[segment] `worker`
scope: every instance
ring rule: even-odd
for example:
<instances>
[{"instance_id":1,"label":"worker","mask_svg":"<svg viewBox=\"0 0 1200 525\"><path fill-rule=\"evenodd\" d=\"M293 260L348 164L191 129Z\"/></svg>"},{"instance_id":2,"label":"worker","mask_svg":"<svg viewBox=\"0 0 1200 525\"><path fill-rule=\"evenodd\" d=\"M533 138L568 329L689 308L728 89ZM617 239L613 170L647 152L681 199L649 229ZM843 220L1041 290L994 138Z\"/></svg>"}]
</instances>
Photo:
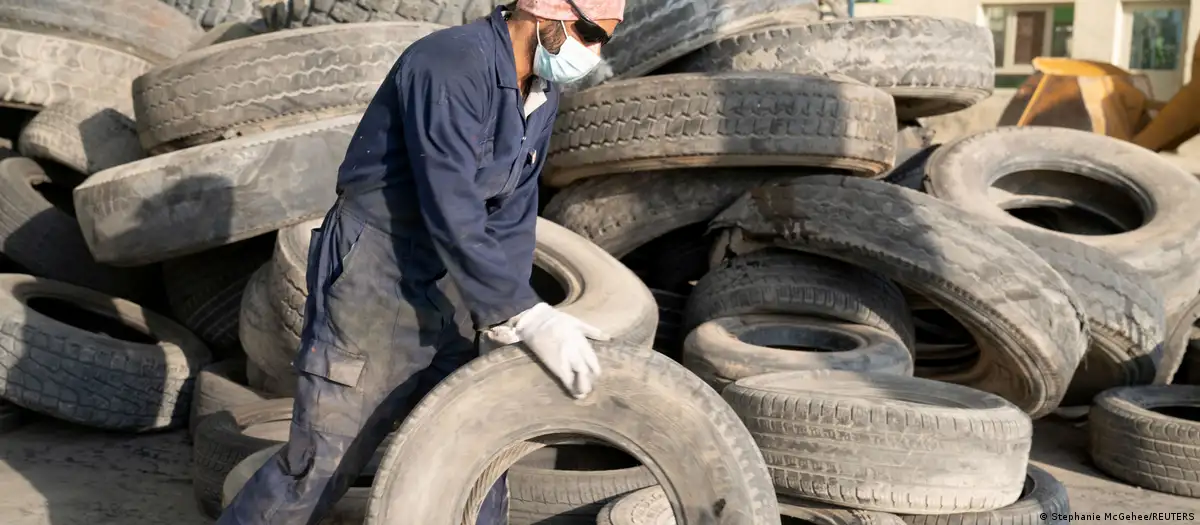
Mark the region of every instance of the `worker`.
<instances>
[{"instance_id":1,"label":"worker","mask_svg":"<svg viewBox=\"0 0 1200 525\"><path fill-rule=\"evenodd\" d=\"M396 62L366 110L339 170L336 201L312 236L307 265L307 297L300 346L294 362L298 378L288 443L256 472L220 516L219 525L316 524L345 493L387 435L434 385L479 354L480 335L509 344L519 340L576 399L589 394L601 370L590 341L608 339L601 331L541 301L530 286L540 172L544 168L561 85L579 81L600 63L600 50L623 17L624 0L518 0L475 22L437 31L413 43ZM505 519L507 502L503 476L489 493L477 524L500 524Z\"/></svg>"}]
</instances>

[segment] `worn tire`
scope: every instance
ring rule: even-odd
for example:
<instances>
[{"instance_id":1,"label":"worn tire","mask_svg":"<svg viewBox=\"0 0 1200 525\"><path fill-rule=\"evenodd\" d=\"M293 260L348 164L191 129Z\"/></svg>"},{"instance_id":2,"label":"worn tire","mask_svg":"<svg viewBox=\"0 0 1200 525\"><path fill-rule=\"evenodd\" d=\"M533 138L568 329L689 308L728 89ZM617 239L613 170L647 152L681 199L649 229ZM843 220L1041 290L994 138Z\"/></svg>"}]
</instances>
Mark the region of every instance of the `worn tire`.
<instances>
[{"instance_id":1,"label":"worn tire","mask_svg":"<svg viewBox=\"0 0 1200 525\"><path fill-rule=\"evenodd\" d=\"M741 34L713 43L665 67L670 72L775 71L799 74L843 75L884 90L895 98L897 115L902 121L960 111L981 101L993 92L995 67L992 35L987 27L951 18L914 16L855 18L776 27Z\"/></svg>"},{"instance_id":2,"label":"worn tire","mask_svg":"<svg viewBox=\"0 0 1200 525\"><path fill-rule=\"evenodd\" d=\"M835 370L913 376L913 356L900 339L891 334L868 326L783 315L746 315L719 318L702 323L689 334L684 344L683 365L719 392L731 383L744 378L774 372L814 370Z\"/></svg>"},{"instance_id":3,"label":"worn tire","mask_svg":"<svg viewBox=\"0 0 1200 525\"><path fill-rule=\"evenodd\" d=\"M189 434L194 436L201 421L209 415L262 401L268 398L267 394L255 390L247 386L246 363L244 359L229 359L208 365L197 375L189 420Z\"/></svg>"},{"instance_id":4,"label":"worn tire","mask_svg":"<svg viewBox=\"0 0 1200 525\"><path fill-rule=\"evenodd\" d=\"M722 394L753 434L772 473L777 492L846 507L877 511L928 514L993 510L1013 503L1019 498L1024 482L1033 431L1029 417L1003 398L966 387L918 378L841 371L824 370L773 373L740 380L726 388Z\"/></svg>"},{"instance_id":5,"label":"worn tire","mask_svg":"<svg viewBox=\"0 0 1200 525\"><path fill-rule=\"evenodd\" d=\"M268 263L253 273L244 290L239 309L238 331L239 339L248 361L248 366L252 365L263 376L252 383L275 394L294 396L295 372L292 361L299 347L299 335L293 340L285 335L286 329L269 294L270 271ZM268 384L274 385L269 389Z\"/></svg>"},{"instance_id":6,"label":"worn tire","mask_svg":"<svg viewBox=\"0 0 1200 525\"><path fill-rule=\"evenodd\" d=\"M1173 383L1187 356L1191 341L1195 336L1196 325L1200 318L1200 294L1190 301L1182 308L1173 314L1168 315L1167 322L1168 331L1165 339L1162 344L1162 352L1156 363L1157 370L1153 384L1162 385Z\"/></svg>"},{"instance_id":7,"label":"worn tire","mask_svg":"<svg viewBox=\"0 0 1200 525\"><path fill-rule=\"evenodd\" d=\"M238 321L242 295L253 272L264 265L270 259L276 235L268 234L252 239L172 260L163 263L163 277L169 306L174 317L204 340L214 352L231 358L240 352Z\"/></svg>"},{"instance_id":8,"label":"worn tire","mask_svg":"<svg viewBox=\"0 0 1200 525\"><path fill-rule=\"evenodd\" d=\"M133 119L117 110L88 100L70 100L54 104L39 112L22 131L18 141L19 152L25 156L53 161L88 175L113 167L143 159L146 155L138 141Z\"/></svg>"},{"instance_id":9,"label":"worn tire","mask_svg":"<svg viewBox=\"0 0 1200 525\"><path fill-rule=\"evenodd\" d=\"M448 26L464 24L464 0L329 0L314 2L307 0L277 0L274 8L279 14L271 18L272 27L278 29L352 23L398 21L432 22Z\"/></svg>"},{"instance_id":10,"label":"worn tire","mask_svg":"<svg viewBox=\"0 0 1200 525\"><path fill-rule=\"evenodd\" d=\"M290 423L293 412L293 399L283 398L262 401L211 414L200 423L193 437L193 452L192 479L194 497L201 511L214 519L220 515L223 483L230 471L239 463L252 454L265 448L287 441Z\"/></svg>"},{"instance_id":11,"label":"worn tire","mask_svg":"<svg viewBox=\"0 0 1200 525\"><path fill-rule=\"evenodd\" d=\"M157 1L137 0L4 0L0 5L0 26L57 36L92 43L137 56L151 62L166 62L183 53L194 39L199 38L202 32L198 25L177 11Z\"/></svg>"},{"instance_id":12,"label":"worn tire","mask_svg":"<svg viewBox=\"0 0 1200 525\"><path fill-rule=\"evenodd\" d=\"M95 262L90 253L77 221L66 211L55 206L36 186L53 183L43 169L31 159L14 157L0 160L0 250L11 260L32 274L94 289L100 292L136 301L152 301L160 291L159 272L157 267L117 268Z\"/></svg>"},{"instance_id":13,"label":"worn tire","mask_svg":"<svg viewBox=\"0 0 1200 525\"><path fill-rule=\"evenodd\" d=\"M993 187L999 178L1012 173L1047 169L1099 181L1118 188L1129 202L1119 210L1095 210L1108 214L1116 224L1129 224L1130 231L1113 235L1080 235L1055 233L1105 250L1145 273L1166 293L1165 308L1170 314L1200 293L1200 267L1193 263L1200 257L1200 216L1192 209L1200 199L1200 182L1192 175L1158 155L1133 144L1089 132L1053 127L1006 127L966 137L942 146L928 159L926 185L930 194L976 212L996 224L1050 232L1010 215L1001 206L1031 201L1019 192L1032 186L1036 179L1020 180L1007 196L1005 189ZM1062 184L1053 189L1049 206L1061 201L1086 206L1101 204L1108 196L1097 192L1087 184ZM1033 197L1034 204L1048 197ZM992 197L1004 200L998 205Z\"/></svg>"},{"instance_id":14,"label":"worn tire","mask_svg":"<svg viewBox=\"0 0 1200 525\"><path fill-rule=\"evenodd\" d=\"M335 176L360 118L359 114L345 116L170 153L99 172L74 190L74 200L78 217L90 250L98 261L123 266L155 262L198 252L264 234L323 214L335 200Z\"/></svg>"},{"instance_id":15,"label":"worn tire","mask_svg":"<svg viewBox=\"0 0 1200 525\"><path fill-rule=\"evenodd\" d=\"M263 34L206 47L188 53L137 78L133 84L133 99L141 145L154 154L349 114L362 113L397 58L410 43L442 27L429 23L392 22L339 25Z\"/></svg>"},{"instance_id":16,"label":"worn tire","mask_svg":"<svg viewBox=\"0 0 1200 525\"><path fill-rule=\"evenodd\" d=\"M244 21L257 19L259 15L256 4L256 0L160 0L168 5L172 6L199 24L203 29L208 30L226 22L235 21Z\"/></svg>"},{"instance_id":17,"label":"worn tire","mask_svg":"<svg viewBox=\"0 0 1200 525\"><path fill-rule=\"evenodd\" d=\"M871 269L919 293L962 323L985 350L980 361L964 379L964 384L1005 397L1036 418L1057 408L1088 345L1087 326L1079 298L1063 277L1029 248L980 215L919 193L882 182L835 176L815 176L750 192L710 224L715 228L739 228L747 235L783 247L814 253Z\"/></svg>"},{"instance_id":18,"label":"worn tire","mask_svg":"<svg viewBox=\"0 0 1200 525\"><path fill-rule=\"evenodd\" d=\"M690 332L703 323L721 317L760 314L781 314L834 320L869 326L900 338L906 348L913 348L915 339L912 317L901 291L890 279L869 270L819 256L778 249L767 249L724 260L697 283L689 297L684 320L685 333Z\"/></svg>"},{"instance_id":19,"label":"worn tire","mask_svg":"<svg viewBox=\"0 0 1200 525\"><path fill-rule=\"evenodd\" d=\"M200 340L176 323L127 301L65 283L16 274L0 274L0 348L7 350L0 353L0 396L20 406L70 422L110 430L143 431L170 428L184 424L189 412L194 377L210 360L209 351ZM71 326L30 306L31 300L50 308L59 302L118 323L151 343L128 340L120 331L111 336L83 320Z\"/></svg>"},{"instance_id":20,"label":"worn tire","mask_svg":"<svg viewBox=\"0 0 1200 525\"><path fill-rule=\"evenodd\" d=\"M757 448L732 411L712 389L667 357L624 343L595 343L603 372L586 404L575 401L520 347L507 347L485 354L444 379L408 416L380 464L365 524L393 523L402 512L405 523L452 523L462 519L472 486L490 485L493 480L479 477L484 468L496 476L518 459L510 455L498 457L519 434L531 438L548 433L586 433L632 455L659 475L657 482L671 487L680 499L680 523L687 525L719 522L730 525L780 525L773 488ZM475 429L469 439L461 439L463 426ZM725 504L714 509L712 502L720 500Z\"/></svg>"},{"instance_id":21,"label":"worn tire","mask_svg":"<svg viewBox=\"0 0 1200 525\"><path fill-rule=\"evenodd\" d=\"M615 82L564 96L554 127L544 181L551 186L562 187L585 177L668 168L699 167L804 167L844 169L869 178L891 169L895 156L896 120L894 102L885 92L857 82L771 72L666 75Z\"/></svg>"},{"instance_id":22,"label":"worn tire","mask_svg":"<svg viewBox=\"0 0 1200 525\"><path fill-rule=\"evenodd\" d=\"M133 79L151 67L150 62L132 55L100 46L67 38L24 31L0 28L0 103L30 109L37 109L67 100L88 100L103 104L110 104L121 110L132 111L132 104L129 87Z\"/></svg>"},{"instance_id":23,"label":"worn tire","mask_svg":"<svg viewBox=\"0 0 1200 525\"><path fill-rule=\"evenodd\" d=\"M1200 422L1164 414L1155 409L1193 407L1200 405L1200 386L1165 385L1159 386L1114 388L1097 396L1089 414L1090 456L1100 470L1127 483L1152 490L1187 497L1200 498L1200 481L1196 480L1197 460L1200 456Z\"/></svg>"},{"instance_id":24,"label":"worn tire","mask_svg":"<svg viewBox=\"0 0 1200 525\"><path fill-rule=\"evenodd\" d=\"M567 458L580 465L556 465L554 461L547 465L536 463L528 455L508 470L509 525L595 525L597 514L605 504L623 495L656 484L654 476L646 467L638 465L622 466L604 460L611 458L601 453L597 459L583 457L584 448L573 454L572 445L550 450L560 456L563 452L577 457Z\"/></svg>"},{"instance_id":25,"label":"worn tire","mask_svg":"<svg viewBox=\"0 0 1200 525\"><path fill-rule=\"evenodd\" d=\"M675 525L675 520L666 494L660 486L653 486L627 495L611 502L602 509L594 524L600 525ZM904 525L900 518L886 513L836 508L813 502L792 499L785 496L778 496L781 518L793 518L783 520L784 525Z\"/></svg>"},{"instance_id":26,"label":"worn tire","mask_svg":"<svg viewBox=\"0 0 1200 525\"><path fill-rule=\"evenodd\" d=\"M1066 525L1070 522L1066 518L1070 513L1067 488L1049 473L1033 464L1029 464L1025 482L1020 499L1010 505L991 511L944 515L904 515L899 518L909 525Z\"/></svg>"}]
</instances>

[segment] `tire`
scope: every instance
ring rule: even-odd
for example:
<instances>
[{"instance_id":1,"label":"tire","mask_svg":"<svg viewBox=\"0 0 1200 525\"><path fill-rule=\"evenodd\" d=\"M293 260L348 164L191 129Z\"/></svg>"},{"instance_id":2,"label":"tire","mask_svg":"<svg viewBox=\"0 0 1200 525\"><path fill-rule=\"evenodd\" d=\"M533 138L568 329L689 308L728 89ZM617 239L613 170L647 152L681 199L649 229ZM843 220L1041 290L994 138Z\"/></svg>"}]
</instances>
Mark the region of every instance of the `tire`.
<instances>
[{"instance_id":1,"label":"tire","mask_svg":"<svg viewBox=\"0 0 1200 525\"><path fill-rule=\"evenodd\" d=\"M97 261L122 266L145 264L187 255L250 238L322 215L335 200L334 180L360 115L345 116L161 155L100 172L75 189L74 200L78 218L89 247Z\"/></svg>"},{"instance_id":2,"label":"tire","mask_svg":"<svg viewBox=\"0 0 1200 525\"><path fill-rule=\"evenodd\" d=\"M133 303L65 283L16 274L0 274L0 347L7 349L0 353L0 397L28 409L74 423L107 430L144 431L176 427L186 423L195 375L209 362L210 354L202 342L182 327ZM56 319L63 314L72 315L73 326Z\"/></svg>"},{"instance_id":3,"label":"tire","mask_svg":"<svg viewBox=\"0 0 1200 525\"><path fill-rule=\"evenodd\" d=\"M903 521L896 515L879 512L840 508L815 502L802 500L785 496L778 496L782 516L796 519L790 524L815 525L904 525ZM787 520L783 525L790 525Z\"/></svg>"},{"instance_id":4,"label":"tire","mask_svg":"<svg viewBox=\"0 0 1200 525\"><path fill-rule=\"evenodd\" d=\"M944 515L910 515L900 516L904 523L912 525L1065 525L1070 522L1066 518L1070 513L1067 489L1049 473L1033 464L1029 464L1025 482L1020 498L1015 503L999 509L984 512Z\"/></svg>"},{"instance_id":5,"label":"tire","mask_svg":"<svg viewBox=\"0 0 1200 525\"><path fill-rule=\"evenodd\" d=\"M262 375L251 384L275 394L289 396L294 395L295 373L292 360L299 347L299 336L293 341L284 335L282 322L278 316L278 311L268 295L269 281L268 265L264 265L251 276L244 291L240 305L238 327L239 339L248 360L248 366L252 366Z\"/></svg>"},{"instance_id":6,"label":"tire","mask_svg":"<svg viewBox=\"0 0 1200 525\"><path fill-rule=\"evenodd\" d=\"M705 322L724 317L759 314L778 314L840 321L876 328L899 339L906 348L913 348L915 339L912 318L901 290L889 279L869 270L819 256L780 249L769 249L746 254L725 260L697 283L688 301L684 323L685 333L689 333Z\"/></svg>"},{"instance_id":7,"label":"tire","mask_svg":"<svg viewBox=\"0 0 1200 525\"><path fill-rule=\"evenodd\" d=\"M0 400L0 434L9 432L24 426L28 419L28 413L23 409L16 405Z\"/></svg>"},{"instance_id":8,"label":"tire","mask_svg":"<svg viewBox=\"0 0 1200 525\"><path fill-rule=\"evenodd\" d=\"M257 19L259 15L254 0L160 0L168 5L172 6L197 23L206 31L226 22L237 21L245 21Z\"/></svg>"},{"instance_id":9,"label":"tire","mask_svg":"<svg viewBox=\"0 0 1200 525\"><path fill-rule=\"evenodd\" d=\"M177 11L157 1L137 0L5 0L0 6L0 26L52 35L111 48L155 63L168 61L183 53L194 39L201 37L202 32L198 25Z\"/></svg>"},{"instance_id":10,"label":"tire","mask_svg":"<svg viewBox=\"0 0 1200 525\"><path fill-rule=\"evenodd\" d=\"M940 144L926 147L914 153L896 165L882 180L886 182L904 187L919 192L925 192L925 170L929 157L940 148Z\"/></svg>"},{"instance_id":11,"label":"tire","mask_svg":"<svg viewBox=\"0 0 1200 525\"><path fill-rule=\"evenodd\" d=\"M626 452L658 474L658 482L674 487L681 513L679 524L720 523L731 525L780 525L779 510L760 452L728 406L696 377L666 357L629 344L597 342L597 354L604 372L585 404L574 400L520 347L507 347L482 355L441 382L406 419L382 461L373 486L366 525L393 524L402 512L406 523L458 523L479 486L487 487L520 456L502 453L512 451L513 435L533 437L547 433L586 433ZM460 430L465 427L475 429L468 438ZM720 500L725 503L714 508L712 502Z\"/></svg>"},{"instance_id":12,"label":"tire","mask_svg":"<svg viewBox=\"0 0 1200 525\"><path fill-rule=\"evenodd\" d=\"M599 525L672 525L676 523L666 494L660 486L654 486L630 494L611 502L602 509L595 523ZM778 496L781 518L793 518L783 520L784 525L904 525L903 521L891 514L842 509L805 501L791 500L783 496Z\"/></svg>"},{"instance_id":13,"label":"tire","mask_svg":"<svg viewBox=\"0 0 1200 525\"><path fill-rule=\"evenodd\" d=\"M1067 386L1088 345L1087 326L1081 302L1063 277L1029 248L980 215L919 193L882 182L832 176L815 176L749 193L711 223L712 228L737 228L755 238L773 238L776 245L829 257L876 271L920 294L964 324L985 352L963 384L1006 398L1036 418L1056 409L1066 392ZM1004 281L997 281L993 275L1005 275Z\"/></svg>"},{"instance_id":14,"label":"tire","mask_svg":"<svg viewBox=\"0 0 1200 525\"><path fill-rule=\"evenodd\" d=\"M549 450L558 454L547 466L529 462L530 456L525 457L508 471L509 509L509 525L595 525L598 512L606 503L626 494L656 484L654 476L649 470L627 456L615 460L607 447L585 447L564 446ZM593 457L586 456L588 452L594 453Z\"/></svg>"},{"instance_id":15,"label":"tire","mask_svg":"<svg viewBox=\"0 0 1200 525\"><path fill-rule=\"evenodd\" d=\"M277 0L274 8L278 11L277 20L271 20L272 27L277 29L352 23L398 21L430 22L448 26L464 24L464 0L402 0L398 1L386 0L330 0L315 2L304 0Z\"/></svg>"},{"instance_id":16,"label":"tire","mask_svg":"<svg viewBox=\"0 0 1200 525\"><path fill-rule=\"evenodd\" d=\"M775 372L829 369L909 376L914 372L912 355L901 340L891 334L867 326L790 316L772 315L747 315L719 318L703 323L690 333L685 342L683 365L719 392L733 382L748 377Z\"/></svg>"},{"instance_id":17,"label":"tire","mask_svg":"<svg viewBox=\"0 0 1200 525\"><path fill-rule=\"evenodd\" d=\"M1200 215L1193 213L1194 203L1200 201L1200 186L1194 176L1152 152L1123 141L1083 131L1045 127L1005 127L966 137L940 147L927 164L927 189L931 195L972 210L1000 225L1048 231L1012 216L989 198L989 191L1009 205L1045 203L1049 206L1086 206L1126 231L1111 235L1082 235L1055 233L1105 250L1147 274L1166 294L1166 311L1170 314L1195 297L1200 288L1200 267L1193 264L1200 255ZM1040 187L1033 187L1034 180L1017 174L1019 187L996 188L996 179L1011 173L1047 169L1071 174L1079 179L1058 183L1043 173ZM1050 196L1024 197L1020 193L1027 188ZM1090 179L1104 186L1079 183ZM1107 206L1105 200L1118 200L1115 206Z\"/></svg>"},{"instance_id":18,"label":"tire","mask_svg":"<svg viewBox=\"0 0 1200 525\"><path fill-rule=\"evenodd\" d=\"M235 466L252 454L271 446L287 441L292 412L293 399L288 398L262 401L211 414L202 421L196 430L193 442L193 466L192 475L194 496L201 511L214 519L220 515L223 482Z\"/></svg>"},{"instance_id":19,"label":"tire","mask_svg":"<svg viewBox=\"0 0 1200 525\"><path fill-rule=\"evenodd\" d=\"M223 481L221 489L221 504L222 508L228 505L254 474L273 456L282 448L284 444L276 444L253 453L233 467ZM319 525L362 525L370 489L352 484L348 491L332 507L325 518L318 522Z\"/></svg>"},{"instance_id":20,"label":"tire","mask_svg":"<svg viewBox=\"0 0 1200 525\"><path fill-rule=\"evenodd\" d=\"M262 236L163 263L163 278L166 284L168 303L173 316L207 343L212 350L223 357L233 357L241 353L238 332L238 319L243 292L253 272L264 265L270 259L276 235L268 234Z\"/></svg>"},{"instance_id":21,"label":"tire","mask_svg":"<svg viewBox=\"0 0 1200 525\"><path fill-rule=\"evenodd\" d=\"M1080 297L1088 322L1091 343L1076 371L1063 402L1065 406L1088 405L1096 394L1111 387L1151 384L1156 374L1155 359L1165 332L1162 295L1145 275L1103 250L1066 238L1031 230L1012 228L1008 232L1032 249L1063 276Z\"/></svg>"},{"instance_id":22,"label":"tire","mask_svg":"<svg viewBox=\"0 0 1200 525\"><path fill-rule=\"evenodd\" d=\"M1200 498L1200 481L1196 481L1196 458L1200 456L1200 427L1194 415L1170 412L1165 409L1194 409L1200 402L1200 386L1165 385L1161 386L1113 388L1097 396L1089 414L1090 442L1090 457L1100 470L1118 479L1139 487L1185 497Z\"/></svg>"},{"instance_id":23,"label":"tire","mask_svg":"<svg viewBox=\"0 0 1200 525\"><path fill-rule=\"evenodd\" d=\"M743 420L762 451L779 493L851 508L899 513L940 514L994 510L1014 503L1021 495L1032 438L1032 420L1015 406L1000 397L966 387L917 378L841 371L824 370L773 373L740 380L724 389L723 396Z\"/></svg>"},{"instance_id":24,"label":"tire","mask_svg":"<svg viewBox=\"0 0 1200 525\"><path fill-rule=\"evenodd\" d=\"M245 136L349 114L361 114L397 58L410 43L442 27L426 23L394 22L340 25L263 34L205 47L185 54L173 62L138 77L133 84L133 101L141 144L148 152L161 153L239 136Z\"/></svg>"},{"instance_id":25,"label":"tire","mask_svg":"<svg viewBox=\"0 0 1200 525\"><path fill-rule=\"evenodd\" d=\"M54 104L39 112L22 131L18 141L19 151L25 156L53 161L88 175L113 167L143 159L146 155L138 141L133 119L117 110L88 100L71 100Z\"/></svg>"},{"instance_id":26,"label":"tire","mask_svg":"<svg viewBox=\"0 0 1200 525\"><path fill-rule=\"evenodd\" d=\"M201 421L209 415L262 401L268 398L267 394L255 390L247 386L245 359L230 359L209 365L197 375L189 420L189 435L194 436Z\"/></svg>"},{"instance_id":27,"label":"tire","mask_svg":"<svg viewBox=\"0 0 1200 525\"><path fill-rule=\"evenodd\" d=\"M893 99L881 90L855 82L771 72L666 75L615 82L564 96L554 128L544 180L549 186L562 187L586 177L669 168L700 167L793 167L836 168L871 178L891 168L895 157L896 122Z\"/></svg>"},{"instance_id":28,"label":"tire","mask_svg":"<svg viewBox=\"0 0 1200 525\"><path fill-rule=\"evenodd\" d=\"M1161 358L1156 361L1156 373L1153 384L1160 385L1172 384L1184 361L1197 323L1200 319L1200 294L1187 303L1184 307L1167 318L1168 333L1162 344Z\"/></svg>"},{"instance_id":29,"label":"tire","mask_svg":"<svg viewBox=\"0 0 1200 525\"><path fill-rule=\"evenodd\" d=\"M660 172L623 174L591 178L571 184L556 194L544 210L542 216L586 238L617 258L624 257L645 244L686 226L708 222L746 191L764 184L772 178L750 170L675 170Z\"/></svg>"},{"instance_id":30,"label":"tire","mask_svg":"<svg viewBox=\"0 0 1200 525\"><path fill-rule=\"evenodd\" d=\"M903 121L961 111L988 97L994 90L994 55L992 35L986 27L957 19L919 16L891 16L826 21L770 28L744 33L713 43L667 66L665 70L678 73L718 73L730 71L773 71L810 75L842 75L879 88L896 98L896 115Z\"/></svg>"},{"instance_id":31,"label":"tire","mask_svg":"<svg viewBox=\"0 0 1200 525\"><path fill-rule=\"evenodd\" d=\"M96 291L136 301L150 302L161 291L158 267L116 268L95 262L90 253L78 223L68 210L60 209L45 196L50 192L38 191L37 186L44 185L67 194L69 189L55 187L43 169L31 159L16 157L0 160L0 250L11 260L32 274L80 286L94 287Z\"/></svg>"},{"instance_id":32,"label":"tire","mask_svg":"<svg viewBox=\"0 0 1200 525\"><path fill-rule=\"evenodd\" d=\"M119 110L132 111L132 104L129 89L132 80L150 68L151 64L146 60L109 48L75 40L31 32L0 28L0 104L27 109L37 109L68 100L87 100L103 104L110 104Z\"/></svg>"}]
</instances>

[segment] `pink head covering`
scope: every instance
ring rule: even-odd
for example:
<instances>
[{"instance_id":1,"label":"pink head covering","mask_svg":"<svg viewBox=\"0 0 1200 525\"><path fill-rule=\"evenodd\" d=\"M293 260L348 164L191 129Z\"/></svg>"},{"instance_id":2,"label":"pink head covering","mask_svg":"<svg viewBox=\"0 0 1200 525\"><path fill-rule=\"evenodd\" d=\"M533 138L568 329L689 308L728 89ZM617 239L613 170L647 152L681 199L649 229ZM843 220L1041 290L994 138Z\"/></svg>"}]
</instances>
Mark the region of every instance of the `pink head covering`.
<instances>
[{"instance_id":1,"label":"pink head covering","mask_svg":"<svg viewBox=\"0 0 1200 525\"><path fill-rule=\"evenodd\" d=\"M565 0L517 0L517 8L544 19L570 21L579 19L578 15ZM596 20L605 20L614 19L619 21L623 20L623 13L625 6L625 0L575 0L576 4L589 19Z\"/></svg>"}]
</instances>

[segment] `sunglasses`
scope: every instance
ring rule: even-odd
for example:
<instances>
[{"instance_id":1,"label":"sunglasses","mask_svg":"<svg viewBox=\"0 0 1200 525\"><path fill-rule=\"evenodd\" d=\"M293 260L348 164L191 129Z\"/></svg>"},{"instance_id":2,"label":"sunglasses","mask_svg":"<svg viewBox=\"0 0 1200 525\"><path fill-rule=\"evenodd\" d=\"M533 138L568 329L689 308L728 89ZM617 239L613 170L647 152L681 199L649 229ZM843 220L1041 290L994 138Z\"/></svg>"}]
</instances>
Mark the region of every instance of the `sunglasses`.
<instances>
[{"instance_id":1,"label":"sunglasses","mask_svg":"<svg viewBox=\"0 0 1200 525\"><path fill-rule=\"evenodd\" d=\"M585 43L590 44L606 45L612 37L609 33L586 15L573 0L565 0L570 6L579 18L573 24L574 29Z\"/></svg>"}]
</instances>

